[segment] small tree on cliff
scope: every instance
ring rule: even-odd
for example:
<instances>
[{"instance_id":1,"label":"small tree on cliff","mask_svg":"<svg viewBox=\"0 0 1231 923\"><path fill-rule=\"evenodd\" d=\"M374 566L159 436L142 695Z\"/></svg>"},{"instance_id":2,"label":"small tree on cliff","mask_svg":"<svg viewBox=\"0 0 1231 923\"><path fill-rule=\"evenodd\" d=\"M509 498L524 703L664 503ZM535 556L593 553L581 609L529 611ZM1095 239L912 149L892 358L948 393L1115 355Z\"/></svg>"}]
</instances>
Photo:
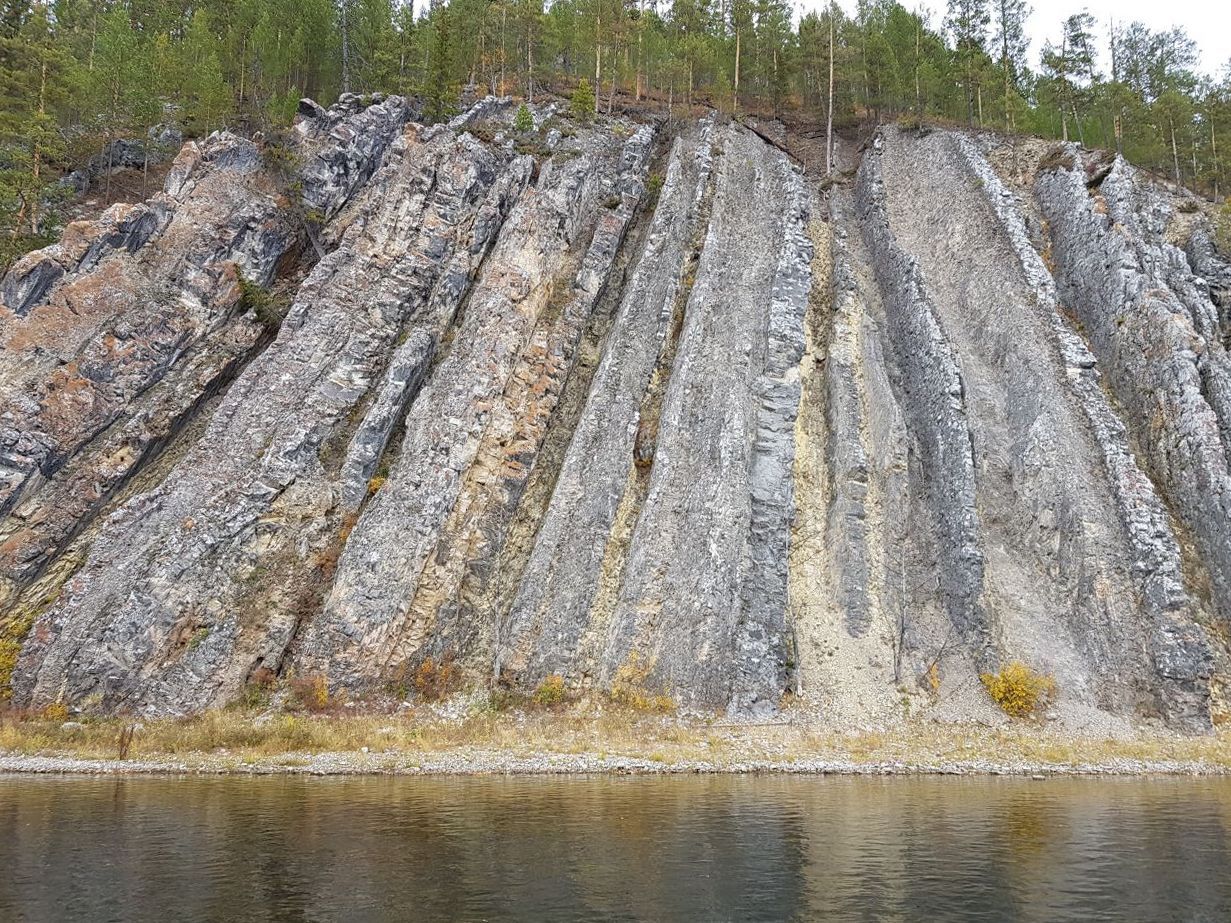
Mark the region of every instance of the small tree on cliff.
<instances>
[{"instance_id":1,"label":"small tree on cliff","mask_svg":"<svg viewBox=\"0 0 1231 923\"><path fill-rule=\"evenodd\" d=\"M593 116L596 105L594 91L588 79L582 78L572 96L571 101L572 115L579 121L588 122Z\"/></svg>"},{"instance_id":2,"label":"small tree on cliff","mask_svg":"<svg viewBox=\"0 0 1231 923\"><path fill-rule=\"evenodd\" d=\"M534 121L533 116L527 106L523 102L520 106L516 113L513 125L515 131L524 134L534 130Z\"/></svg>"}]
</instances>

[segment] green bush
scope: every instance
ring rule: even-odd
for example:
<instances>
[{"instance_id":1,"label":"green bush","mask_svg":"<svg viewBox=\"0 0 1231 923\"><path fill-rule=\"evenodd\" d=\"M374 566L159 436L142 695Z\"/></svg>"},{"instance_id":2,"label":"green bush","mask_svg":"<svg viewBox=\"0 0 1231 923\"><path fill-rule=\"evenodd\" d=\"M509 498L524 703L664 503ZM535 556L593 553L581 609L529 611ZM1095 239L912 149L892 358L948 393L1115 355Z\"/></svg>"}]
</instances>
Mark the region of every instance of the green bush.
<instances>
[{"instance_id":1,"label":"green bush","mask_svg":"<svg viewBox=\"0 0 1231 923\"><path fill-rule=\"evenodd\" d=\"M1218 249L1225 257L1231 257L1231 201L1227 201L1223 206L1216 219L1215 232L1215 238Z\"/></svg>"},{"instance_id":2,"label":"green bush","mask_svg":"<svg viewBox=\"0 0 1231 923\"><path fill-rule=\"evenodd\" d=\"M284 182L297 175L303 165L295 143L287 131L271 131L260 144L260 154L262 162L266 169Z\"/></svg>"},{"instance_id":3,"label":"green bush","mask_svg":"<svg viewBox=\"0 0 1231 923\"><path fill-rule=\"evenodd\" d=\"M664 182L664 177L662 173L656 172L652 172L648 178L647 185L648 198L651 205L655 205L659 198Z\"/></svg>"},{"instance_id":4,"label":"green bush","mask_svg":"<svg viewBox=\"0 0 1231 923\"><path fill-rule=\"evenodd\" d=\"M277 297L261 286L244 278L241 274L239 281L241 292L239 307L240 313L250 313L266 328L276 330L281 324L283 306Z\"/></svg>"},{"instance_id":5,"label":"green bush","mask_svg":"<svg viewBox=\"0 0 1231 923\"><path fill-rule=\"evenodd\" d=\"M594 91L588 79L582 78L572 96L571 100L572 116L580 121L587 122L593 119L596 103Z\"/></svg>"},{"instance_id":6,"label":"green bush","mask_svg":"<svg viewBox=\"0 0 1231 923\"><path fill-rule=\"evenodd\" d=\"M534 130L534 119L528 107L523 102L517 111L513 125L515 131L525 134Z\"/></svg>"}]
</instances>

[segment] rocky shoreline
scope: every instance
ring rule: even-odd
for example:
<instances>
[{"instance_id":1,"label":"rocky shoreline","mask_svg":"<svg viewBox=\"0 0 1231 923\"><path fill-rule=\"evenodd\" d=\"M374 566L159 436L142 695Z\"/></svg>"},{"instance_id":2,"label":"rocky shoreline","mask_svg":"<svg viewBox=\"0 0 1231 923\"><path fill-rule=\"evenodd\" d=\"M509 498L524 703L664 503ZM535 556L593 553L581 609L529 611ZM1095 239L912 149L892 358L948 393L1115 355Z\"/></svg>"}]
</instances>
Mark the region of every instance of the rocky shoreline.
<instances>
[{"instance_id":1,"label":"rocky shoreline","mask_svg":"<svg viewBox=\"0 0 1231 923\"><path fill-rule=\"evenodd\" d=\"M984 760L936 763L883 762L865 763L826 759L737 761L732 763L698 761L662 762L651 759L600 756L595 754L546 754L527 758L495 750L433 755L426 758L355 753L292 754L250 763L212 756L196 759L123 761L50 756L0 755L0 774L71 775L239 775L360 776L629 775L742 775L749 774L874 776L1007 776L1039 778L1054 776L1231 776L1231 766L1188 761L1114 760L1105 763L1063 764Z\"/></svg>"},{"instance_id":2,"label":"rocky shoreline","mask_svg":"<svg viewBox=\"0 0 1231 923\"><path fill-rule=\"evenodd\" d=\"M578 709L570 711L383 715L332 715L214 712L195 718L123 725L113 720L57 723L36 718L0 723L0 774L146 775L451 775L639 775L736 774L901 776L912 775L1015 776L1231 776L1231 733L1223 729L1209 735L1186 736L1144 726L1111 735L1044 722L1016 722L997 725L943 724L927 721L847 728L801 720L763 723L730 723L678 715Z\"/></svg>"}]
</instances>

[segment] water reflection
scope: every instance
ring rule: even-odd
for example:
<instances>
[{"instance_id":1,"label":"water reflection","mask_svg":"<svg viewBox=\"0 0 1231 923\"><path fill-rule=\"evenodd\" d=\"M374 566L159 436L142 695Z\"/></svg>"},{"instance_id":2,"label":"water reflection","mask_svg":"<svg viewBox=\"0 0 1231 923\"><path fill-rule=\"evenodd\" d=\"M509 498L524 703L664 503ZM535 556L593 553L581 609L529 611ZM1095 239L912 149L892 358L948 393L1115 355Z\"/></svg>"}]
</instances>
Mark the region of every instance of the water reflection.
<instances>
[{"instance_id":1,"label":"water reflection","mask_svg":"<svg viewBox=\"0 0 1231 923\"><path fill-rule=\"evenodd\" d=\"M1049 780L742 778L618 779L97 779L0 777L0 920L821 920L886 921L1231 920L1231 780Z\"/></svg>"}]
</instances>

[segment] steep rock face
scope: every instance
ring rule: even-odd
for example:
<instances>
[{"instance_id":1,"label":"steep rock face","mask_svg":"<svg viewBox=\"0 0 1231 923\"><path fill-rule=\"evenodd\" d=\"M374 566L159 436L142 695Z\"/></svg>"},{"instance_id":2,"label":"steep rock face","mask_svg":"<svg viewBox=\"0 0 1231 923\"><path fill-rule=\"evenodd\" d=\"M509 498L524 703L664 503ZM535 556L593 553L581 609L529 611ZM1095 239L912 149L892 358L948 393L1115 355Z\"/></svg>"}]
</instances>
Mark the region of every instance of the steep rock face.
<instances>
[{"instance_id":1,"label":"steep rock face","mask_svg":"<svg viewBox=\"0 0 1231 923\"><path fill-rule=\"evenodd\" d=\"M830 191L828 293L816 293L818 313L812 321L816 371L809 375L800 417L809 422L795 478L809 493L798 518L792 562L800 694L844 716L882 715L892 707L885 690L919 679L945 713L969 717L982 709L975 673L1015 659L1054 675L1064 692L1061 710L1074 723L1100 722L1099 714L1159 715L1174 725L1198 730L1210 724L1213 654L1203 625L1209 614L1191 588L1202 579L1183 555L1161 495L1137 461L1128 429L1100 384L1099 361L1064 314L1057 287L1026 226L1027 204L1009 189L970 138L951 133L884 130L870 145L859 168L854 215L845 189ZM1189 273L1186 291L1190 311L1209 310L1208 296Z\"/></svg>"},{"instance_id":2,"label":"steep rock face","mask_svg":"<svg viewBox=\"0 0 1231 923\"><path fill-rule=\"evenodd\" d=\"M1195 712L1207 657L1200 634L1186 630L1193 615L1179 579L1179 553L1158 499L1137 471L1125 470L1123 439L1112 439L1109 406L1086 376L1092 361L1057 314L1055 288L1017 223L1008 192L969 141L953 134L933 133L918 140L898 135L886 154L891 222L904 245L917 255L940 318L962 364L964 402L975 461L975 504L985 556L981 603L1003 653L1047 664L1072 693L1109 707L1141 707L1136 679L1153 668L1162 711L1179 720ZM955 209L964 217L939 234L936 230Z\"/></svg>"},{"instance_id":3,"label":"steep rock face","mask_svg":"<svg viewBox=\"0 0 1231 923\"><path fill-rule=\"evenodd\" d=\"M11 514L0 529L0 599L9 598L39 574L108 497L207 399L228 381L264 337L263 326L250 314L240 314L241 278L258 287L271 284L280 264L303 246L307 230L281 181L266 168L260 150L252 142L224 133L184 146L161 192L145 203L113 206L97 221L71 224L60 243L26 256L0 282L3 356L0 377L0 511ZM410 113L407 101L396 97L363 107L351 98L298 123L288 141L307 207L327 223L370 177Z\"/></svg>"},{"instance_id":4,"label":"steep rock face","mask_svg":"<svg viewBox=\"0 0 1231 923\"><path fill-rule=\"evenodd\" d=\"M640 197L653 132L643 126L622 146L614 135L591 135L579 157L546 161L535 184L508 217L482 275L469 294L448 350L410 407L389 476L350 534L324 612L305 630L303 665L340 685L360 688L400 673L402 665L428 654L470 655L481 618L457 604L462 564L481 565L483 556L500 550L502 527L518 498L517 475L533 465L546 420L585 320L610 271L618 243Z\"/></svg>"},{"instance_id":5,"label":"steep rock face","mask_svg":"<svg viewBox=\"0 0 1231 923\"><path fill-rule=\"evenodd\" d=\"M923 494L937 535L938 577L946 611L956 630L978 649L988 646L986 620L980 601L984 564L978 518L975 512L975 467L961 369L922 277L918 260L900 247L889 219L882 162L883 136L879 136L860 166L856 196L860 222L877 281L883 293L888 335L901 381L902 404L916 439Z\"/></svg>"},{"instance_id":6,"label":"steep rock face","mask_svg":"<svg viewBox=\"0 0 1231 923\"><path fill-rule=\"evenodd\" d=\"M637 447L640 423L654 379L666 377L673 348L673 328L687 293L682 291L705 225L715 126L710 120L674 143L659 200L644 248L628 282L603 356L561 466L509 615L502 622L496 674L510 673L529 685L552 673L591 676L595 670L597 636L581 650L604 575L604 558L626 494L636 494L647 454L637 466Z\"/></svg>"},{"instance_id":7,"label":"steep rock face","mask_svg":"<svg viewBox=\"0 0 1231 923\"><path fill-rule=\"evenodd\" d=\"M20 652L7 687L18 705L104 712L185 713L234 701L252 682L277 691L295 677L357 702L415 695L415 677L452 663L469 687L533 689L556 675L570 688L747 717L772 715L790 690L801 708L843 725L925 712L941 720L995 720L978 674L1017 659L1057 678L1056 720L1107 733L1143 716L1192 731L1209 727L1225 670L1228 386L1225 263L1200 217L1178 223L1164 194L1123 166L1043 170L1029 188L993 139L885 128L864 151L841 150L846 175L824 183L792 163L789 131L703 119L673 133L619 119L573 125L554 106L535 107L536 134L511 132L515 100L488 97L444 126L421 127L406 101L345 98L328 111L305 100L295 138L304 196L291 202L253 144L222 136L185 149L164 193L78 229L4 279L7 515L1 525L0 665ZM294 295L276 337L238 309L241 276ZM304 249L312 269L297 279L285 271ZM309 210L327 218L311 235L300 217ZM87 312L90 285L106 294Z\"/></svg>"},{"instance_id":8,"label":"steep rock face","mask_svg":"<svg viewBox=\"0 0 1231 923\"><path fill-rule=\"evenodd\" d=\"M806 201L799 176L788 160L745 129L729 129L722 139L708 230L684 313L683 326L657 426L649 484L632 534L603 654L603 676L609 683L634 653L649 669L647 680L684 701L712 707L729 703L734 710L771 711L786 684L786 539L791 513L791 491L783 476L793 461L792 433L798 396L797 363L802 350L802 318L806 303L810 245L805 235Z\"/></svg>"},{"instance_id":9,"label":"steep rock face","mask_svg":"<svg viewBox=\"0 0 1231 923\"><path fill-rule=\"evenodd\" d=\"M1042 172L1036 182L1041 207L1050 224L1062 297L1080 320L1146 455L1145 461L1198 550L1208 575L1214 606L1224 619L1231 618L1231 470L1228 463L1229 362L1207 282L1194 276L1183 253L1163 238L1168 206L1151 188L1143 188L1135 171L1119 159L1099 188L1088 193L1081 166Z\"/></svg>"},{"instance_id":10,"label":"steep rock face","mask_svg":"<svg viewBox=\"0 0 1231 923\"><path fill-rule=\"evenodd\" d=\"M276 669L305 606L312 606L312 579L301 579L324 566L336 528L329 448L348 444L350 418L381 373L387 354L401 336L419 350L414 362L426 368L485 254L530 176L530 161L491 151L470 136L411 126L392 146L388 161L365 190L365 200L337 249L319 262L300 290L275 340L230 388L202 437L156 490L136 498L112 516L54 609L36 624L23 656L31 666L13 686L16 699L39 702L63 693L77 700L96 696L102 708L151 703L168 710L190 710L236 692L256 668Z\"/></svg>"}]
</instances>

